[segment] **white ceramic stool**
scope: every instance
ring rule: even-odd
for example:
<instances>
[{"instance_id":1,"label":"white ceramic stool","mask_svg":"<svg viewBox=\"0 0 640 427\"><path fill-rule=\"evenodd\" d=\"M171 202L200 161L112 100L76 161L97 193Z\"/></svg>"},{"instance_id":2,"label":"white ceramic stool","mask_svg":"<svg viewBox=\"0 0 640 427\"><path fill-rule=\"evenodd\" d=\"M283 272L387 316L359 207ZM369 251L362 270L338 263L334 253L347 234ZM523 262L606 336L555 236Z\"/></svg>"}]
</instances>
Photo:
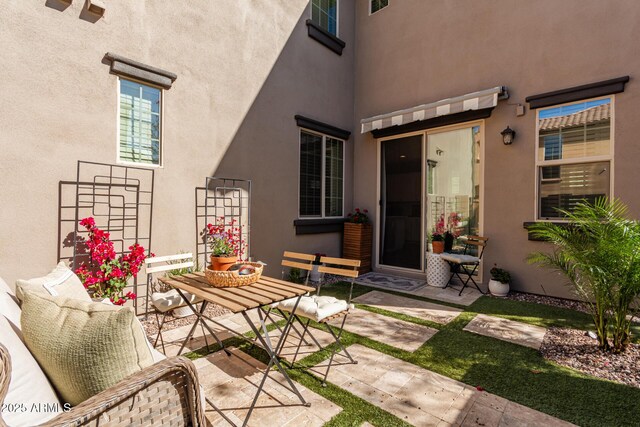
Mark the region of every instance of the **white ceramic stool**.
<instances>
[{"instance_id":1,"label":"white ceramic stool","mask_svg":"<svg viewBox=\"0 0 640 427\"><path fill-rule=\"evenodd\" d=\"M450 266L445 260L441 258L441 254L435 254L431 252L427 252L427 284L434 287L442 288L446 287L450 277Z\"/></svg>"}]
</instances>

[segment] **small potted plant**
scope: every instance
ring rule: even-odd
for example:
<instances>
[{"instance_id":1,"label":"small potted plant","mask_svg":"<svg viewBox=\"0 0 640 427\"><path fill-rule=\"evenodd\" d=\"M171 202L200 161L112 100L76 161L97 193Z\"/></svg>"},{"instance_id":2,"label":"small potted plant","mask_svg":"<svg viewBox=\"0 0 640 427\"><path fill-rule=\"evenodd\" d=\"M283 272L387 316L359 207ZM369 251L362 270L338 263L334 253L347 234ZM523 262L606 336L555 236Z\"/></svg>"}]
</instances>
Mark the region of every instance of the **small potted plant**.
<instances>
[{"instance_id":1,"label":"small potted plant","mask_svg":"<svg viewBox=\"0 0 640 427\"><path fill-rule=\"evenodd\" d=\"M309 278L312 282L316 283L320 282L321 276L321 275L318 270L320 265L323 265L320 261L321 257L327 256L325 255L327 254L316 253L315 255L315 259L312 263L312 271L311 269Z\"/></svg>"},{"instance_id":2,"label":"small potted plant","mask_svg":"<svg viewBox=\"0 0 640 427\"><path fill-rule=\"evenodd\" d=\"M499 268L494 263L494 267L490 271L491 279L489 282L489 290L492 295L500 297L503 297L507 295L510 289L510 285L509 285L511 278L509 272L501 268Z\"/></svg>"},{"instance_id":3,"label":"small potted plant","mask_svg":"<svg viewBox=\"0 0 640 427\"><path fill-rule=\"evenodd\" d=\"M223 216L217 219L216 224L207 224L206 235L211 251L211 257L212 269L216 271L226 271L237 262L238 257L242 257L244 242L241 238L241 228L235 225L236 221L232 218L230 224L226 225Z\"/></svg>"},{"instance_id":4,"label":"small potted plant","mask_svg":"<svg viewBox=\"0 0 640 427\"><path fill-rule=\"evenodd\" d=\"M432 249L434 254L440 254L444 252L444 247L445 243L444 241L445 237L443 232L436 230L435 229L432 233L431 237Z\"/></svg>"}]
</instances>

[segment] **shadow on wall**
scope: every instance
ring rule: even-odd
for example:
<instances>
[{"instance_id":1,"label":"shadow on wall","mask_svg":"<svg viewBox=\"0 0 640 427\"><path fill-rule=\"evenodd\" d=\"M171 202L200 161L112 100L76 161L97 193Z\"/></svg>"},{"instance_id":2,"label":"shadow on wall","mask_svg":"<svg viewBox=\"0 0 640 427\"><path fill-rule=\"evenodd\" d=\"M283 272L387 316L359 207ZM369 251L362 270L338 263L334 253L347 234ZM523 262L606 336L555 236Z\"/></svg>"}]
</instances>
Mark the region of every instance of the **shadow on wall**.
<instances>
[{"instance_id":1,"label":"shadow on wall","mask_svg":"<svg viewBox=\"0 0 640 427\"><path fill-rule=\"evenodd\" d=\"M305 8L270 72L228 147L217 168L212 171L212 176L252 180L251 233L251 253L253 258L268 263L266 273L273 276L280 276L280 262L284 250L326 253L335 256L341 256L341 233L329 233L296 237L293 222L298 216L299 129L293 115L300 114L350 130L353 116L352 101L351 56L338 56L308 37L306 23L308 9ZM344 76L333 77L331 72L344 70ZM344 148L351 149L349 140ZM350 181L347 174L345 189ZM348 190L344 200L349 201Z\"/></svg>"}]
</instances>

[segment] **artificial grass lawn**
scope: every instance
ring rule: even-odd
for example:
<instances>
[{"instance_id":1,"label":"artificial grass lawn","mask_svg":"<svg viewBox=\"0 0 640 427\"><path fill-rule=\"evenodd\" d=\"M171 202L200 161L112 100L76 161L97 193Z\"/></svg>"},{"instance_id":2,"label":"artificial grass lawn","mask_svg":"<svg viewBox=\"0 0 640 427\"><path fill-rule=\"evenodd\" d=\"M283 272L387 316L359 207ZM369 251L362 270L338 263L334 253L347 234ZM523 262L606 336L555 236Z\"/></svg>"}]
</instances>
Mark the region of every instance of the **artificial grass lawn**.
<instances>
[{"instance_id":1,"label":"artificial grass lawn","mask_svg":"<svg viewBox=\"0 0 640 427\"><path fill-rule=\"evenodd\" d=\"M413 354L346 331L343 335L343 344L348 345L358 343L473 386L481 386L489 392L559 418L584 426L637 426L640 419L640 389L595 378L545 360L536 350L464 331L464 327L477 313L482 313L546 327L553 326L589 329L592 322L587 314L571 310L532 303L483 297L467 308L414 296L410 297L463 308L464 312L448 325L444 325L385 310L359 305L358 307L389 316L440 329L437 333ZM404 421L334 385L323 388L319 379L305 370L327 358L330 353L326 348L297 362L298 369L288 370L292 379L342 407L343 411L329 422L327 426L357 426L366 421L377 426L407 425ZM349 285L342 284L323 286L322 294L346 298ZM266 355L262 350L235 339L233 344L265 362ZM356 285L353 293L354 297L375 289ZM192 352L191 357L202 356Z\"/></svg>"}]
</instances>

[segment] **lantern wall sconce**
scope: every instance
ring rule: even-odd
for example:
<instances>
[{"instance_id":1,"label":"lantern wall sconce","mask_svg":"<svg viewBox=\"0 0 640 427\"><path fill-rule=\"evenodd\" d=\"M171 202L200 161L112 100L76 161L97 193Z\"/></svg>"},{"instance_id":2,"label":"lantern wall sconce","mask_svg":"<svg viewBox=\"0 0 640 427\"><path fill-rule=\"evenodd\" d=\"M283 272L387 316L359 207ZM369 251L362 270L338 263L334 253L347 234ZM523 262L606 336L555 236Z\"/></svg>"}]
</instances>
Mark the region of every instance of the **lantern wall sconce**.
<instances>
[{"instance_id":1,"label":"lantern wall sconce","mask_svg":"<svg viewBox=\"0 0 640 427\"><path fill-rule=\"evenodd\" d=\"M511 145L515 138L516 132L512 130L508 125L501 133L503 140L504 145Z\"/></svg>"}]
</instances>

